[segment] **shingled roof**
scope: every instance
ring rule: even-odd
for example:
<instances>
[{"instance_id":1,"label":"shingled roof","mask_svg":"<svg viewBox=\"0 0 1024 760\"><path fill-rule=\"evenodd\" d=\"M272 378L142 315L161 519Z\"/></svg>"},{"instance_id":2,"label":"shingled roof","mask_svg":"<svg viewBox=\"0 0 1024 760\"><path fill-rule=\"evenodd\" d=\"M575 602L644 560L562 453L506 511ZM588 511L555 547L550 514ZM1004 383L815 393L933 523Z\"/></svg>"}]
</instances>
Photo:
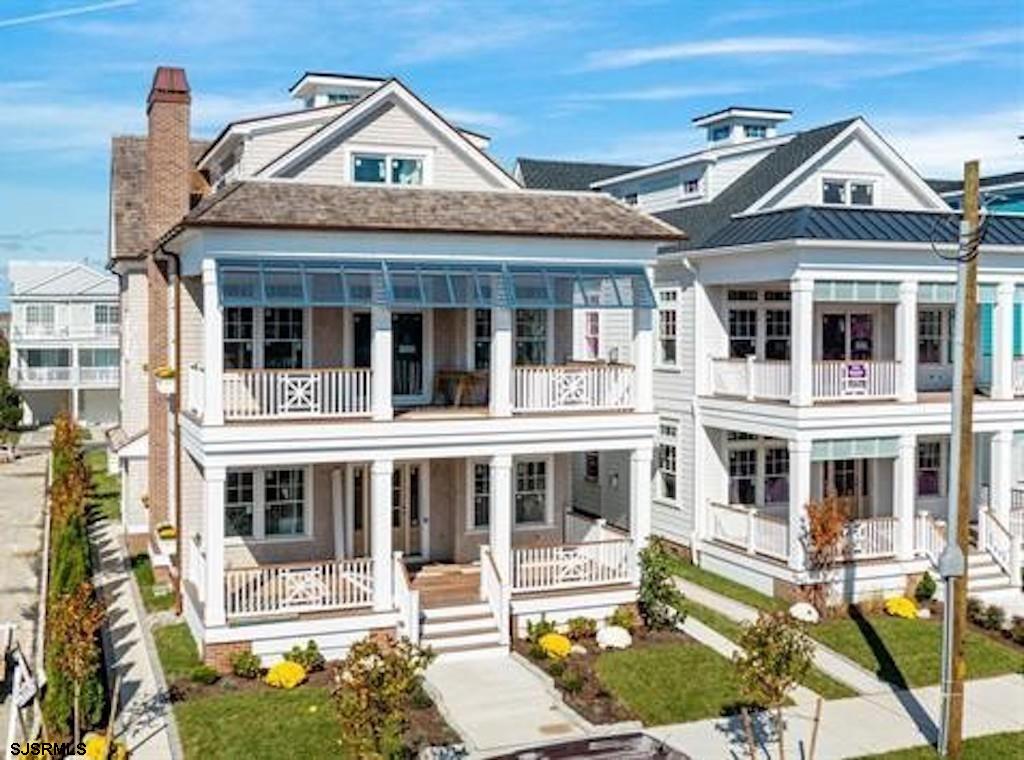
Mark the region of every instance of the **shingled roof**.
<instances>
[{"instance_id":1,"label":"shingled roof","mask_svg":"<svg viewBox=\"0 0 1024 760\"><path fill-rule=\"evenodd\" d=\"M238 182L203 200L184 218L181 227L230 227L308 229L339 231L375 231L567 237L571 238L677 240L684 236L671 226L602 194L507 191L470 191L330 185L249 180Z\"/></svg>"},{"instance_id":2,"label":"shingled roof","mask_svg":"<svg viewBox=\"0 0 1024 760\"><path fill-rule=\"evenodd\" d=\"M111 144L111 184L110 195L113 243L110 254L113 259L136 258L145 253L150 241L146 237L145 210L146 146L146 136L115 136ZM190 140L190 154L194 165L209 144L208 140Z\"/></svg>"},{"instance_id":3,"label":"shingled roof","mask_svg":"<svg viewBox=\"0 0 1024 760\"><path fill-rule=\"evenodd\" d=\"M536 189L582 191L589 190L592 183L603 179L633 171L643 167L638 166L603 163L595 163L519 158L517 164L522 184L527 188Z\"/></svg>"}]
</instances>

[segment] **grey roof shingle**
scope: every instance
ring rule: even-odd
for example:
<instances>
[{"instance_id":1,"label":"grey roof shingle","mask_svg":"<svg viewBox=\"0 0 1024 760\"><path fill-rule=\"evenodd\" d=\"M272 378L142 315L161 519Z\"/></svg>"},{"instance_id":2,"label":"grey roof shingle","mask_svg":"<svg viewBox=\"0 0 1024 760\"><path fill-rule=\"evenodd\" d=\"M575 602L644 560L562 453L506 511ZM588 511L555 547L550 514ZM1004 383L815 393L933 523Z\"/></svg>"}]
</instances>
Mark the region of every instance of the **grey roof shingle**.
<instances>
[{"instance_id":1,"label":"grey roof shingle","mask_svg":"<svg viewBox=\"0 0 1024 760\"><path fill-rule=\"evenodd\" d=\"M664 222L635 210L603 194L508 191L467 191L312 184L293 182L240 181L204 199L184 219L181 226L204 226L401 232L541 236L581 238L679 240L683 234Z\"/></svg>"},{"instance_id":2,"label":"grey roof shingle","mask_svg":"<svg viewBox=\"0 0 1024 760\"><path fill-rule=\"evenodd\" d=\"M795 134L791 140L780 146L734 181L710 202L654 213L657 217L684 231L688 237L681 247L688 249L705 247L706 241L717 231L729 223L732 216L747 209L853 123L856 117Z\"/></svg>"},{"instance_id":3,"label":"grey roof shingle","mask_svg":"<svg viewBox=\"0 0 1024 760\"><path fill-rule=\"evenodd\" d=\"M701 247L707 249L793 239L931 243L952 243L957 241L959 233L959 216L954 213L941 213L922 211L901 211L865 208L803 206L735 218L704 240ZM1012 214L987 216L983 245L1024 245L1024 216Z\"/></svg>"},{"instance_id":4,"label":"grey roof shingle","mask_svg":"<svg viewBox=\"0 0 1024 760\"><path fill-rule=\"evenodd\" d=\"M604 179L638 169L643 167L638 166L614 164L519 158L517 161L523 186L532 189L583 191L589 190L592 183Z\"/></svg>"}]
</instances>

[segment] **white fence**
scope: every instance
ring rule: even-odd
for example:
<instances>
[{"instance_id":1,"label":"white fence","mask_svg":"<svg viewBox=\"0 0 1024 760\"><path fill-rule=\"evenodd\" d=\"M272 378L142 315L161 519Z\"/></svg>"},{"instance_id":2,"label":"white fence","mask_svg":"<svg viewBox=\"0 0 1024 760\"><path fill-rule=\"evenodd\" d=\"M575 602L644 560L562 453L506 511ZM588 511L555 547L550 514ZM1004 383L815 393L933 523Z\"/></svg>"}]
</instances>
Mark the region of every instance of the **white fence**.
<instances>
[{"instance_id":1,"label":"white fence","mask_svg":"<svg viewBox=\"0 0 1024 760\"><path fill-rule=\"evenodd\" d=\"M349 560L311 563L272 565L255 568L225 571L225 609L228 617L258 616L276 613L292 613L364 607L372 604L374 579L372 558L361 558Z\"/></svg>"},{"instance_id":2,"label":"white fence","mask_svg":"<svg viewBox=\"0 0 1024 760\"><path fill-rule=\"evenodd\" d=\"M369 416L371 408L370 388L371 372L367 367L299 370L237 370L224 373L224 417L229 420L256 419Z\"/></svg>"},{"instance_id":3,"label":"white fence","mask_svg":"<svg viewBox=\"0 0 1024 760\"><path fill-rule=\"evenodd\" d=\"M945 521L937 520L930 512L922 511L917 516L915 524L915 553L927 557L933 565L937 566L939 556L945 547L946 539L946 526Z\"/></svg>"},{"instance_id":4,"label":"white fence","mask_svg":"<svg viewBox=\"0 0 1024 760\"><path fill-rule=\"evenodd\" d=\"M991 509L979 510L978 523L979 549L986 551L1005 573L1013 578L1019 573L1021 552L1020 537L1015 537L1007 526L1003 524Z\"/></svg>"},{"instance_id":5,"label":"white fence","mask_svg":"<svg viewBox=\"0 0 1024 760\"><path fill-rule=\"evenodd\" d=\"M420 639L420 592L412 588L407 569L403 560L403 552L395 552L393 556L393 573L394 603L399 612L399 619L403 634L413 643L418 643Z\"/></svg>"},{"instance_id":6,"label":"white fence","mask_svg":"<svg viewBox=\"0 0 1024 760\"><path fill-rule=\"evenodd\" d=\"M844 553L848 558L857 559L866 559L891 556L895 554L895 528L897 521L895 517L876 517L849 521L847 526L845 538Z\"/></svg>"},{"instance_id":7,"label":"white fence","mask_svg":"<svg viewBox=\"0 0 1024 760\"><path fill-rule=\"evenodd\" d=\"M813 397L819 400L836 400L854 398L891 398L897 396L897 375L898 363L894 361L820 361L813 364Z\"/></svg>"},{"instance_id":8,"label":"white fence","mask_svg":"<svg viewBox=\"0 0 1024 760\"><path fill-rule=\"evenodd\" d=\"M752 355L743 359L712 359L712 379L714 392L723 395L744 397L748 399L789 400L791 389L791 366L789 362L781 361L757 361Z\"/></svg>"},{"instance_id":9,"label":"white fence","mask_svg":"<svg viewBox=\"0 0 1024 760\"><path fill-rule=\"evenodd\" d=\"M789 531L788 520L761 512L756 507L716 503L710 503L710 524L713 538L724 543L730 544L752 554L760 554L784 561L789 557Z\"/></svg>"},{"instance_id":10,"label":"white fence","mask_svg":"<svg viewBox=\"0 0 1024 760\"><path fill-rule=\"evenodd\" d=\"M98 366L94 367L80 367L79 372L80 382L83 384L106 385L116 385L119 380L119 367L115 366Z\"/></svg>"},{"instance_id":11,"label":"white fence","mask_svg":"<svg viewBox=\"0 0 1024 760\"><path fill-rule=\"evenodd\" d=\"M617 540L585 543L513 549L512 556L513 592L545 591L630 582L632 575L634 548L630 540Z\"/></svg>"},{"instance_id":12,"label":"white fence","mask_svg":"<svg viewBox=\"0 0 1024 760\"><path fill-rule=\"evenodd\" d=\"M633 405L634 368L629 365L601 365L527 366L513 368L513 410L519 412L549 412L554 411L631 409Z\"/></svg>"},{"instance_id":13,"label":"white fence","mask_svg":"<svg viewBox=\"0 0 1024 760\"><path fill-rule=\"evenodd\" d=\"M608 525L606 520L602 518L594 518L575 511L566 511L565 516L564 536L567 543L582 543L599 541L616 540L628 538L627 532Z\"/></svg>"},{"instance_id":14,"label":"white fence","mask_svg":"<svg viewBox=\"0 0 1024 760\"><path fill-rule=\"evenodd\" d=\"M499 643L508 644L510 640L509 601L507 588L503 583L494 560L492 551L488 545L481 545L480 550L480 593L481 599L487 601L491 612L499 631Z\"/></svg>"}]
</instances>

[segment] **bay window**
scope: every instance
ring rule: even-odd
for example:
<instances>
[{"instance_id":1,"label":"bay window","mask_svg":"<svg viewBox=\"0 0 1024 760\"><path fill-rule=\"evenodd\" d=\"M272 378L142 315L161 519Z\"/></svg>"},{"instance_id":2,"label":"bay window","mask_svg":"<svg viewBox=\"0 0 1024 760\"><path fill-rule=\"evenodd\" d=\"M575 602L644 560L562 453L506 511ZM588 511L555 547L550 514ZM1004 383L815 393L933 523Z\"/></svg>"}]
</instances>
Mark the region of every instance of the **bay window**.
<instances>
[{"instance_id":1,"label":"bay window","mask_svg":"<svg viewBox=\"0 0 1024 760\"><path fill-rule=\"evenodd\" d=\"M311 524L309 512L312 502L308 468L275 468L228 471L225 483L225 536L257 540L304 537L309 535Z\"/></svg>"}]
</instances>

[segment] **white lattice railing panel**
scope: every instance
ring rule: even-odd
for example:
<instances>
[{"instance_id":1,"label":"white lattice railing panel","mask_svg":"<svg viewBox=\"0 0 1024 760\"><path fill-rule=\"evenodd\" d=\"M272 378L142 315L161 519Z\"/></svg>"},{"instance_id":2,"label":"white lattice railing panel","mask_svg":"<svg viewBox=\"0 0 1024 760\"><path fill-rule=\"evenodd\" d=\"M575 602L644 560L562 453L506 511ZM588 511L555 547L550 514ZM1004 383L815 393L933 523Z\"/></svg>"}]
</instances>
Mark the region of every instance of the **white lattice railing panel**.
<instances>
[{"instance_id":1,"label":"white lattice railing panel","mask_svg":"<svg viewBox=\"0 0 1024 760\"><path fill-rule=\"evenodd\" d=\"M519 548L512 551L513 591L520 592L555 590L629 582L632 576L633 544L630 540L619 540L540 547Z\"/></svg>"},{"instance_id":2,"label":"white lattice railing panel","mask_svg":"<svg viewBox=\"0 0 1024 760\"><path fill-rule=\"evenodd\" d=\"M516 412L529 412L616 409L632 409L634 373L632 365L568 365L563 366L545 366L515 367L513 373L513 407Z\"/></svg>"},{"instance_id":3,"label":"white lattice railing panel","mask_svg":"<svg viewBox=\"0 0 1024 760\"><path fill-rule=\"evenodd\" d=\"M846 531L844 551L847 557L855 559L865 559L895 555L895 535L896 517L877 517L853 520L848 523Z\"/></svg>"},{"instance_id":4,"label":"white lattice railing panel","mask_svg":"<svg viewBox=\"0 0 1024 760\"><path fill-rule=\"evenodd\" d=\"M891 398L897 395L896 383L898 363L894 361L820 361L813 364L813 395L816 400L836 400L856 398Z\"/></svg>"},{"instance_id":5,"label":"white lattice railing panel","mask_svg":"<svg viewBox=\"0 0 1024 760\"><path fill-rule=\"evenodd\" d=\"M224 372L224 415L227 420L250 419L303 418L363 416L370 414L371 402L370 394L371 370L364 368L285 370L241 370Z\"/></svg>"},{"instance_id":6,"label":"white lattice railing panel","mask_svg":"<svg viewBox=\"0 0 1024 760\"><path fill-rule=\"evenodd\" d=\"M225 571L225 609L228 617L257 616L278 613L292 613L371 606L373 599L373 564L370 558L338 561L277 565Z\"/></svg>"}]
</instances>

